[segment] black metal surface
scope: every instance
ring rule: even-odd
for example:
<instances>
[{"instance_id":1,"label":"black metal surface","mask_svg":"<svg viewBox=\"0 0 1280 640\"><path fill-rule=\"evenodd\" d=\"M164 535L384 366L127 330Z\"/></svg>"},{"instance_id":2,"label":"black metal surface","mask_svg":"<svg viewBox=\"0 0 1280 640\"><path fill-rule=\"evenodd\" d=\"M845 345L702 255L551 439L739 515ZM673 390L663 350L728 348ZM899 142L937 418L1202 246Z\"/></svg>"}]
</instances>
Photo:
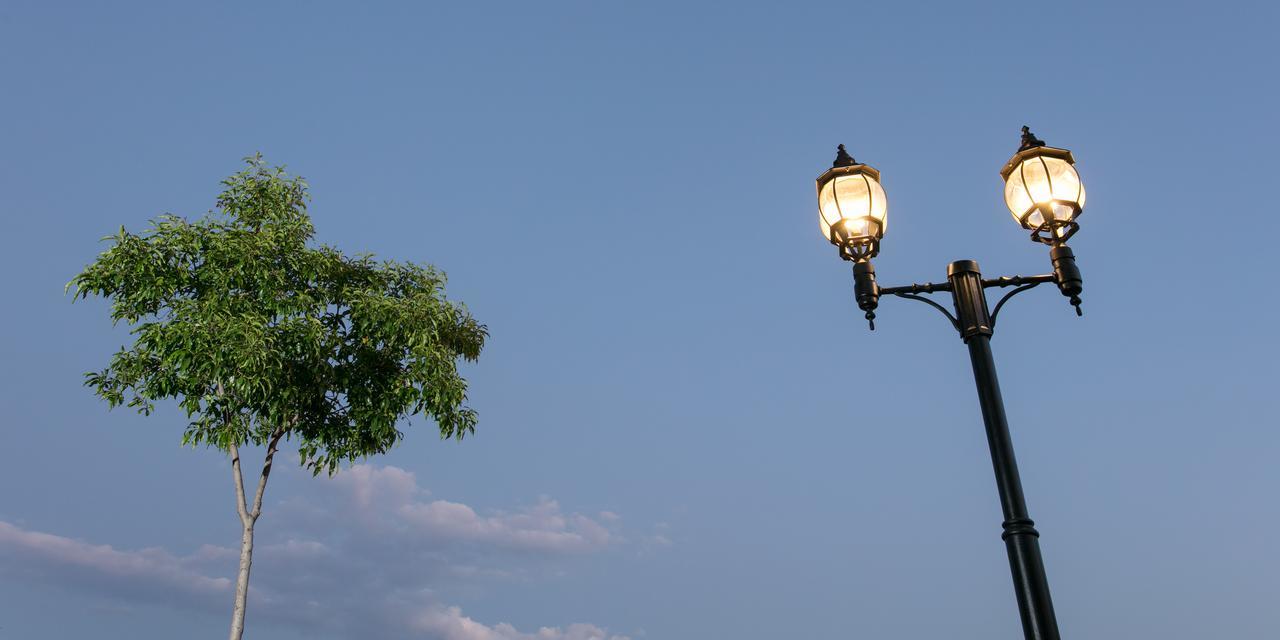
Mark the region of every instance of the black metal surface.
<instances>
[{"instance_id":1,"label":"black metal surface","mask_svg":"<svg viewBox=\"0 0 1280 640\"><path fill-rule=\"evenodd\" d=\"M983 289L981 275L976 262L971 260L964 260L951 263L948 267L948 278L951 283L952 296L962 338L967 341L975 335L992 335L992 327Z\"/></svg>"},{"instance_id":2,"label":"black metal surface","mask_svg":"<svg viewBox=\"0 0 1280 640\"><path fill-rule=\"evenodd\" d=\"M959 322L955 316L943 306L934 301L919 294L926 294L938 292L951 291L951 283L927 283L885 288L877 287L877 291L880 296L887 295L893 295L901 298L919 301L929 305L941 312L949 321L954 328L960 329Z\"/></svg>"},{"instance_id":3,"label":"black metal surface","mask_svg":"<svg viewBox=\"0 0 1280 640\"><path fill-rule=\"evenodd\" d=\"M1054 277L1062 294L1069 297L1069 301L1075 308L1077 315L1083 315L1080 308L1081 302L1079 295L1082 291L1082 275L1075 261L1075 257L1072 249L1064 244L1053 247L1050 252L1051 261L1054 267Z\"/></svg>"},{"instance_id":4,"label":"black metal surface","mask_svg":"<svg viewBox=\"0 0 1280 640\"><path fill-rule=\"evenodd\" d=\"M901 293L913 293L911 294L942 292L951 290L951 285L948 281L947 283L927 283L885 288L879 290L881 295L897 295Z\"/></svg>"},{"instance_id":5,"label":"black metal surface","mask_svg":"<svg viewBox=\"0 0 1280 640\"><path fill-rule=\"evenodd\" d=\"M870 261L862 261L854 263L853 272L855 284L855 298L860 309L865 312L865 317L869 324L870 330L874 331L875 310L878 305L879 292L876 284L874 267Z\"/></svg>"},{"instance_id":6,"label":"black metal surface","mask_svg":"<svg viewBox=\"0 0 1280 640\"><path fill-rule=\"evenodd\" d=\"M1078 228L1079 205L1075 203L1071 220L1057 222L1049 209L1042 210L1046 223L1032 230L1032 239L1052 246L1050 255L1054 270L1052 275L1014 276L983 280L977 262L965 260L949 264L947 282L880 288L869 260L878 253L878 241L881 229L877 229L876 243L860 255L840 252L845 259L854 260L855 295L868 320L873 321L880 296L889 295L924 302L943 313L964 339L969 352L1004 519L1002 529L1025 640L1061 640L1039 545L1039 535L1028 513L990 345L996 318L1006 302L1017 294L1047 282L1054 282L1080 313L1081 276L1071 249L1064 243ZM1024 125L1021 148L1000 172L1006 180L1025 158L1041 156L1058 157L1074 165L1070 151L1048 147ZM863 170L841 146L834 167L818 179L819 193L825 180L834 178L835 173ZM1000 298L993 310L989 310L983 289L1015 287ZM955 316L939 303L921 294L951 292ZM849 244L838 238L830 238L836 245ZM1019 221L1029 228L1025 217Z\"/></svg>"},{"instance_id":7,"label":"black metal surface","mask_svg":"<svg viewBox=\"0 0 1280 640\"><path fill-rule=\"evenodd\" d=\"M992 310L990 316L991 326L993 330L997 320L999 312L1006 302L1018 293L1025 291L1038 286L1042 282L1033 282L1017 287L1003 296L999 300Z\"/></svg>"},{"instance_id":8,"label":"black metal surface","mask_svg":"<svg viewBox=\"0 0 1280 640\"><path fill-rule=\"evenodd\" d=\"M1030 640L1061 640L1038 541L1039 535L1028 513L1009 431L990 346L990 336L978 334L967 340L1004 518L1002 538L1005 542L1025 639Z\"/></svg>"},{"instance_id":9,"label":"black metal surface","mask_svg":"<svg viewBox=\"0 0 1280 640\"><path fill-rule=\"evenodd\" d=\"M930 299L920 295L899 291L892 294L898 297L923 302L935 308L947 317L953 327L959 332L960 326L959 322L945 307Z\"/></svg>"},{"instance_id":10,"label":"black metal surface","mask_svg":"<svg viewBox=\"0 0 1280 640\"><path fill-rule=\"evenodd\" d=\"M1080 198L1083 194L1083 182L1077 184L1075 198L1068 200L1053 199L1046 201L1037 201L1023 212L1014 211L1014 216L1022 227L1030 231L1030 239L1035 242L1056 246L1065 242L1080 229L1076 220L1081 214ZM1053 178L1043 158L1056 158L1075 166L1073 154L1068 150L1048 146L1025 126L1022 129L1021 144L1018 150L1002 168L1000 172L1001 178L1007 182L1015 171L1020 172L1025 188L1025 170L1028 162L1038 160L1045 173L1051 194L1053 191ZM1053 209L1060 206L1069 206L1071 210L1070 216L1064 219ZM1031 222L1031 217L1038 212L1042 221L1037 224ZM1026 195L1030 197L1031 193L1027 190Z\"/></svg>"},{"instance_id":11,"label":"black metal surface","mask_svg":"<svg viewBox=\"0 0 1280 640\"><path fill-rule=\"evenodd\" d=\"M1073 219L1069 221L1063 221L1046 218L1044 222L1038 226L1032 226L1024 217L1022 221L1023 227L1031 230L1030 240L1034 242L1054 246L1060 245L1072 237L1079 229L1079 224ZM1076 212L1072 215L1079 216L1079 206L1072 205Z\"/></svg>"},{"instance_id":12,"label":"black metal surface","mask_svg":"<svg viewBox=\"0 0 1280 640\"><path fill-rule=\"evenodd\" d=\"M954 289L949 281L945 283L922 283L893 287L876 287L878 296L891 295L901 298L914 300L926 303L943 313L954 327L963 334L960 321L949 311L935 301L920 295L941 292L950 292ZM1002 276L998 278L981 280L981 288L1004 287L1017 287L1000 298L991 311L988 326L993 330L999 312L1007 301L1015 295L1044 283L1057 281L1057 276L1050 274L1031 276Z\"/></svg>"},{"instance_id":13,"label":"black metal surface","mask_svg":"<svg viewBox=\"0 0 1280 640\"><path fill-rule=\"evenodd\" d=\"M840 201L838 189L832 184L832 198L840 219L829 225L827 238L837 246L842 258L856 263L873 258L879 253L879 241L885 231L881 220L871 215L874 208L872 201L868 197L865 210L847 211ZM879 171L872 167L858 163L847 151L843 145L839 145L837 156L830 169L823 172L815 181L821 214L822 193L825 186L843 177L860 177L864 182L870 195L873 191L870 183L880 181ZM847 225L846 221L865 222L865 229ZM852 233L856 228L858 235Z\"/></svg>"},{"instance_id":14,"label":"black metal surface","mask_svg":"<svg viewBox=\"0 0 1280 640\"><path fill-rule=\"evenodd\" d=\"M1050 274L1030 276L1003 276L993 279L987 279L982 281L984 288L1018 286L1034 282L1036 283L1055 282L1055 276Z\"/></svg>"},{"instance_id":15,"label":"black metal surface","mask_svg":"<svg viewBox=\"0 0 1280 640\"><path fill-rule=\"evenodd\" d=\"M832 165L834 167L838 167L851 166L857 164L856 160L849 154L843 144L839 144L837 156Z\"/></svg>"},{"instance_id":16,"label":"black metal surface","mask_svg":"<svg viewBox=\"0 0 1280 640\"><path fill-rule=\"evenodd\" d=\"M990 346L995 320L1004 304L1016 294L1047 282L1055 282L1064 293L1079 292L1080 280L1070 248L1059 246L1051 252L1055 270L1054 275L1012 276L984 280L975 260L955 261L948 266L948 282L881 288L875 284L874 271L869 262L854 264L855 286L861 308L866 300L874 310L880 296L889 295L925 302L942 312L952 323L968 346L1003 515L1002 528L1025 640L1061 640L1058 629L1036 530L1027 509ZM988 310L984 288L1016 287L1001 298L992 312ZM951 291L956 314L952 315L941 305L921 294ZM863 296L867 291L874 292L874 299ZM868 320L875 316L868 310Z\"/></svg>"},{"instance_id":17,"label":"black metal surface","mask_svg":"<svg viewBox=\"0 0 1280 640\"><path fill-rule=\"evenodd\" d=\"M1030 131L1029 126L1024 125L1021 130L1022 131L1021 140L1021 145L1018 151L1022 151L1036 147L1041 147L1047 145L1044 141L1039 139Z\"/></svg>"},{"instance_id":18,"label":"black metal surface","mask_svg":"<svg viewBox=\"0 0 1280 640\"><path fill-rule=\"evenodd\" d=\"M883 235L881 223L873 217L863 216L854 220L866 220L869 234L860 236L851 236L847 227L842 224L832 225L829 239L833 244L837 245L840 255L843 259L857 263L867 261L877 256L879 251L879 237Z\"/></svg>"},{"instance_id":19,"label":"black metal surface","mask_svg":"<svg viewBox=\"0 0 1280 640\"><path fill-rule=\"evenodd\" d=\"M1039 546L1037 532L1027 510L990 346L991 320L983 293L983 280L974 261L959 261L951 264L948 270L962 335L968 346L1004 519L1002 537L1005 541L1021 619L1026 640L1060 640L1057 625Z\"/></svg>"}]
</instances>

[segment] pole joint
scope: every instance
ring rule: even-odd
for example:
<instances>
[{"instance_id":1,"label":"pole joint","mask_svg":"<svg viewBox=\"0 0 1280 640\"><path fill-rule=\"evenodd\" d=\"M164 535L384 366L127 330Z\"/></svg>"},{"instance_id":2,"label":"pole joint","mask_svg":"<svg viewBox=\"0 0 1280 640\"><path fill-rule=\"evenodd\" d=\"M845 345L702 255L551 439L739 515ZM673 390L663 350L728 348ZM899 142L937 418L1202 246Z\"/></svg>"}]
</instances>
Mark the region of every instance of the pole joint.
<instances>
[{"instance_id":1,"label":"pole joint","mask_svg":"<svg viewBox=\"0 0 1280 640\"><path fill-rule=\"evenodd\" d=\"M1034 521L1028 518L1016 518L1003 521L1003 528L1002 539L1007 540L1009 537L1017 535L1027 535L1038 538L1040 534L1034 526Z\"/></svg>"},{"instance_id":2,"label":"pole joint","mask_svg":"<svg viewBox=\"0 0 1280 640\"><path fill-rule=\"evenodd\" d=\"M960 333L963 340L967 343L974 337L980 335L989 336L993 334L993 326L985 297L982 277L977 262L970 260L959 260L948 265L948 275Z\"/></svg>"}]
</instances>

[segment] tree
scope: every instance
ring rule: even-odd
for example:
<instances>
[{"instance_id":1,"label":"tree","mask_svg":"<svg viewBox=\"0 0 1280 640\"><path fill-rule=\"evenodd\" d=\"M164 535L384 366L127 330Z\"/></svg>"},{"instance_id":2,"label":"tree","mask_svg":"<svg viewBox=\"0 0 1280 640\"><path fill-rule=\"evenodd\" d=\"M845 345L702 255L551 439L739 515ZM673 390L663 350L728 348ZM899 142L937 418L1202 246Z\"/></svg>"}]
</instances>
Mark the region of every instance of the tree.
<instances>
[{"instance_id":1,"label":"tree","mask_svg":"<svg viewBox=\"0 0 1280 640\"><path fill-rule=\"evenodd\" d=\"M130 325L134 343L117 351L103 371L86 373L86 384L112 408L125 404L148 416L159 401L174 400L188 418L183 444L214 446L228 454L234 480L237 510L243 531L230 638L240 640L243 630L254 535L273 458L282 440L296 440L303 465L315 474L337 472L340 463L386 452L404 436L397 426L401 419L421 414L435 421L442 437L460 439L474 431L477 416L466 404L466 383L457 370L459 359L477 360L488 331L461 305L445 298L445 276L434 267L348 256L329 246L310 246L315 232L305 206L309 198L305 181L265 164L260 155L246 159L247 168L225 180L216 210L193 222L173 215L160 216L140 235L124 230L103 239L112 245L68 284L76 300L96 295L110 300L111 320ZM246 499L238 447L248 444L267 447L253 500Z\"/></svg>"}]
</instances>

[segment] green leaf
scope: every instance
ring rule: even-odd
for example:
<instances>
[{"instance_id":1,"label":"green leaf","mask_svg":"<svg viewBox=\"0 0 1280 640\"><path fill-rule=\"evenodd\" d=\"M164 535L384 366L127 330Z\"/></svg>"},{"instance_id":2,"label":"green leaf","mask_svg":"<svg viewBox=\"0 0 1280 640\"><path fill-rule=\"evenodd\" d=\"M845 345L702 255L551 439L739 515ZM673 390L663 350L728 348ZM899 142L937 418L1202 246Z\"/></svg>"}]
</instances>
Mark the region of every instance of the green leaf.
<instances>
[{"instance_id":1,"label":"green leaf","mask_svg":"<svg viewBox=\"0 0 1280 640\"><path fill-rule=\"evenodd\" d=\"M260 154L246 158L246 168L224 180L215 211L193 220L167 214L154 219L146 230L135 234L124 228L104 239L110 246L65 286L73 300L93 295L110 301L110 320L128 325L135 341L114 354L102 371L85 373L85 383L111 407L126 405L148 415L159 401L176 401L190 421L182 436L183 445L229 448L232 444L265 443L278 428L297 440L303 463L315 473L335 473L342 461L352 462L390 449L404 437L394 425L414 414L422 414L435 422L442 437L460 439L475 430L475 412L465 405L467 383L458 373L458 360L477 360L488 333L462 305L445 297L445 275L433 266L375 259L366 253L348 257L333 247L313 245L315 231L306 209L309 198L306 182L266 163Z\"/></svg>"}]
</instances>

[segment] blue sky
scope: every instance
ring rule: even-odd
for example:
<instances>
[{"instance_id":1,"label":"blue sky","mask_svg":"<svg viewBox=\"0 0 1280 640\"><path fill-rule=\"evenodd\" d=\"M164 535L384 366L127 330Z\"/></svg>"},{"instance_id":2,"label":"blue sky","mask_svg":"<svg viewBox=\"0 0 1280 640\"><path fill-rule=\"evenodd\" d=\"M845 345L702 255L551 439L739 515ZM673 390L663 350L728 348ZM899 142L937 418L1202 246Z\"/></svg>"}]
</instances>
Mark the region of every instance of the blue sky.
<instances>
[{"instance_id":1,"label":"blue sky","mask_svg":"<svg viewBox=\"0 0 1280 640\"><path fill-rule=\"evenodd\" d=\"M1037 521L1064 638L1264 638L1280 624L1277 530L1276 312L1272 283L1277 92L1272 3L561 3L10 3L0 7L0 210L4 223L5 313L0 314L0 434L0 638L211 638L226 632L238 524L225 456L179 447L182 417L109 412L79 382L128 337L96 302L71 305L61 287L103 247L98 237L167 212L196 216L212 207L219 181L256 150L310 180L319 239L348 251L437 264L492 336L479 363L466 369L480 422L475 439L444 443L420 420L393 453L325 481L280 464L266 493L246 636L261 639L373 637L472 640L552 639L987 638L1020 634L999 527L999 509L964 346L931 309L887 299L870 334L854 304L849 269L818 234L813 183L840 143L883 172L890 228L876 265L882 285L943 279L948 261L974 257L988 276L1047 272L1047 250L1028 241L1003 207L998 171L1027 123L1048 143L1073 149L1090 197L1074 245L1085 279L1083 319L1051 288L1025 293L1006 309L993 344L1032 515Z\"/></svg>"}]
</instances>

